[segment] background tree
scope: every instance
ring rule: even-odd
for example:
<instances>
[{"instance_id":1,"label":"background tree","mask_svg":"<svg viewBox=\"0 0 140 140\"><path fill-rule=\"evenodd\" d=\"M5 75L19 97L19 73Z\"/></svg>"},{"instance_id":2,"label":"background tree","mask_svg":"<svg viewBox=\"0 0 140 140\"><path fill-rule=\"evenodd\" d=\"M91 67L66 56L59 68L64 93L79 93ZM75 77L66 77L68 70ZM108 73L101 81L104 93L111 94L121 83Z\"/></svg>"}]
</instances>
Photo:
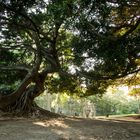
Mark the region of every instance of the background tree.
<instances>
[{"instance_id":1,"label":"background tree","mask_svg":"<svg viewBox=\"0 0 140 140\"><path fill-rule=\"evenodd\" d=\"M125 80L129 88L129 95L135 97L137 106L137 113L139 113L140 115L140 81L139 83L140 76L137 72L135 75L132 75L127 78L125 79L127 80Z\"/></svg>"},{"instance_id":2,"label":"background tree","mask_svg":"<svg viewBox=\"0 0 140 140\"><path fill-rule=\"evenodd\" d=\"M109 0L89 0L84 1L80 0L62 0L58 1L50 0L46 1L40 0L32 1L30 0L26 1L2 0L0 3L0 56L1 83L0 87L9 87L9 94L5 94L4 90L1 90L0 99L0 108L5 111L9 111L30 112L35 110L36 105L34 102L34 98L38 96L47 88L49 92L67 91L67 93L72 94L76 93L80 96L87 96L93 94L100 94L104 93L107 87L111 84L113 80L126 76L130 74L139 72L139 54L140 34L139 29L140 19L139 0L132 1L130 0L123 1ZM54 76L55 73L58 76Z\"/></svg>"}]
</instances>

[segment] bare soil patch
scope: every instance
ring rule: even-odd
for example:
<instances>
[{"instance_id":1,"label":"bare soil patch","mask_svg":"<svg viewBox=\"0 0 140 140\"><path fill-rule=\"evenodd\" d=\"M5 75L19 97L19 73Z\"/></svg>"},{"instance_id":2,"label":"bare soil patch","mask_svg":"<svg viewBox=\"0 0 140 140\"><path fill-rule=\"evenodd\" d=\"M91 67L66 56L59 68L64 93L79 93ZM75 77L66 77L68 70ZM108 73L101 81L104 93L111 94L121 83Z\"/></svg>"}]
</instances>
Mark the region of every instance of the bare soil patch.
<instances>
[{"instance_id":1,"label":"bare soil patch","mask_svg":"<svg viewBox=\"0 0 140 140\"><path fill-rule=\"evenodd\" d=\"M93 119L74 118L70 118L66 117L64 118L42 119L14 118L10 118L6 117L7 118L0 118L0 140L140 140L140 120L128 117L109 119L111 118Z\"/></svg>"}]
</instances>

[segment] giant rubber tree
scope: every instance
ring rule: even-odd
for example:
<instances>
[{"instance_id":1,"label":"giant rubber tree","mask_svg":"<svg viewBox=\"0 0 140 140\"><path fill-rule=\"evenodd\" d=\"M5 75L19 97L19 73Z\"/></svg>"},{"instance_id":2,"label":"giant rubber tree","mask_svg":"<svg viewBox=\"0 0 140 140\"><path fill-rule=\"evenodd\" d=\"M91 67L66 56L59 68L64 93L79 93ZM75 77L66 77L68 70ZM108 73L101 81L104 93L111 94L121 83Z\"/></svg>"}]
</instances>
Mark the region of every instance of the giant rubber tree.
<instances>
[{"instance_id":1,"label":"giant rubber tree","mask_svg":"<svg viewBox=\"0 0 140 140\"><path fill-rule=\"evenodd\" d=\"M130 74L137 73L140 71L139 63L140 51L140 5L139 0L68 0L0 0L0 109L4 111L23 112L29 112L34 111L37 107L34 101L35 97L37 97L45 90L51 93L64 92L71 94L77 94L80 96L86 96L94 94L100 94L104 93L106 88L110 84L116 79L124 77Z\"/></svg>"}]
</instances>

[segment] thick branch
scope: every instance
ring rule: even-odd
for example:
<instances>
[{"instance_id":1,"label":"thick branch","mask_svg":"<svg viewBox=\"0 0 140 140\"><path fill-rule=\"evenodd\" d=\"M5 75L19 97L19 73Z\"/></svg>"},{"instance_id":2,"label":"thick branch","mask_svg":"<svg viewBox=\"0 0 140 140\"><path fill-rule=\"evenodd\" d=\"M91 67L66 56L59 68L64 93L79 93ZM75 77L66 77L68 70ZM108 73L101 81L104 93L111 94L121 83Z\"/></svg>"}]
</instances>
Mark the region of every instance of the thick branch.
<instances>
[{"instance_id":1,"label":"thick branch","mask_svg":"<svg viewBox=\"0 0 140 140\"><path fill-rule=\"evenodd\" d=\"M132 33L140 24L140 18L139 18L134 26L133 26L121 37L123 38Z\"/></svg>"},{"instance_id":2,"label":"thick branch","mask_svg":"<svg viewBox=\"0 0 140 140\"><path fill-rule=\"evenodd\" d=\"M18 65L20 66L0 66L0 69L3 70L17 70L18 71L19 70L24 71L28 71L29 72L30 71L30 67L25 66L21 65L22 66Z\"/></svg>"},{"instance_id":3,"label":"thick branch","mask_svg":"<svg viewBox=\"0 0 140 140\"><path fill-rule=\"evenodd\" d=\"M38 73L38 71L40 67L42 61L42 57L41 50L42 49L40 43L40 41L37 34L34 32L32 34L32 38L34 39L36 46L36 64L33 70L35 73Z\"/></svg>"},{"instance_id":4,"label":"thick branch","mask_svg":"<svg viewBox=\"0 0 140 140\"><path fill-rule=\"evenodd\" d=\"M50 54L52 53L46 50L47 49L42 48L41 51L42 54L47 61L54 67L58 66L57 65L55 59L54 59L52 54Z\"/></svg>"},{"instance_id":5,"label":"thick branch","mask_svg":"<svg viewBox=\"0 0 140 140\"><path fill-rule=\"evenodd\" d=\"M113 75L109 76L105 76L97 74L90 74L87 72L83 72L77 71L77 74L82 77L84 77L88 79L96 81L97 79L97 81L108 80L113 80L117 79L122 78L131 74L132 74L136 73L140 71L140 68L137 69L133 71L120 74Z\"/></svg>"},{"instance_id":6,"label":"thick branch","mask_svg":"<svg viewBox=\"0 0 140 140\"><path fill-rule=\"evenodd\" d=\"M59 72L59 70L54 67L55 68L49 67L47 67L47 68L43 70L40 74L41 75L43 76L41 77L46 77L48 75L46 74L57 72Z\"/></svg>"},{"instance_id":7,"label":"thick branch","mask_svg":"<svg viewBox=\"0 0 140 140\"><path fill-rule=\"evenodd\" d=\"M55 24L55 28L52 42L51 43L52 50L52 54L56 63L57 68L60 68L60 64L58 56L58 53L56 47L57 39L59 34L59 30L63 21L62 21L59 23L56 22Z\"/></svg>"}]
</instances>

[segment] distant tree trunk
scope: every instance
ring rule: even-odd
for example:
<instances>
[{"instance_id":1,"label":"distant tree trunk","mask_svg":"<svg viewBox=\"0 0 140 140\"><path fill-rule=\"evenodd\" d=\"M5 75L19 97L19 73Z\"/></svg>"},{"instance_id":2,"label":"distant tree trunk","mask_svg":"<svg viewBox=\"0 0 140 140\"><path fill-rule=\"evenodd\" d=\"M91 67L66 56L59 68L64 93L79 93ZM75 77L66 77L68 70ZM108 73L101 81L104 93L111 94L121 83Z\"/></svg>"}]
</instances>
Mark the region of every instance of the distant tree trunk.
<instances>
[{"instance_id":1,"label":"distant tree trunk","mask_svg":"<svg viewBox=\"0 0 140 140\"><path fill-rule=\"evenodd\" d=\"M45 104L47 104L46 109L50 111L51 111L51 106L52 98L51 94L46 91L45 90L46 94L46 99L47 103Z\"/></svg>"}]
</instances>

